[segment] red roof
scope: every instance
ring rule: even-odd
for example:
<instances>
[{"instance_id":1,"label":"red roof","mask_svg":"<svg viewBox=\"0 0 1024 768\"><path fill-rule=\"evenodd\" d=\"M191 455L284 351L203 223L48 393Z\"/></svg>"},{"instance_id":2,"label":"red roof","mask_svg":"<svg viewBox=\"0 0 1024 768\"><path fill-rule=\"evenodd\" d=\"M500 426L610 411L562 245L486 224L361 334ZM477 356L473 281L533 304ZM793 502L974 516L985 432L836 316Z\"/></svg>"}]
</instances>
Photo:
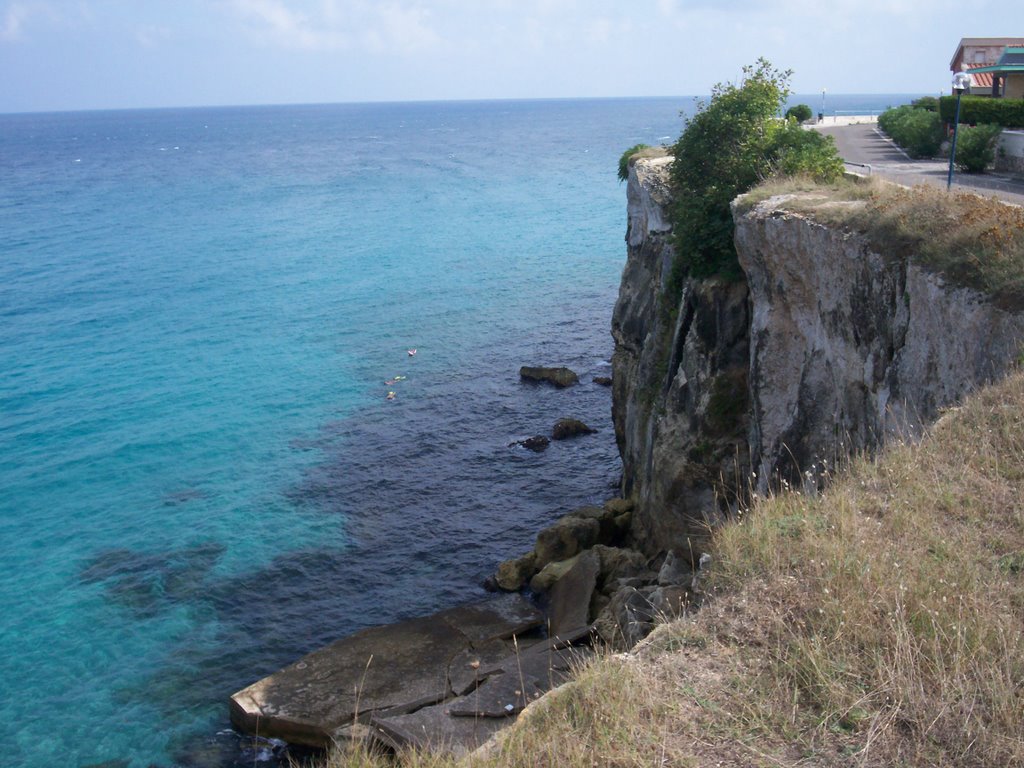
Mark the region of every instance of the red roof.
<instances>
[{"instance_id":1,"label":"red roof","mask_svg":"<svg viewBox=\"0 0 1024 768\"><path fill-rule=\"evenodd\" d=\"M976 67L991 66L983 64L978 64L973 67L969 67L965 70L972 75L972 88L986 88L991 89L993 85L993 74L990 72L973 72L972 69Z\"/></svg>"}]
</instances>

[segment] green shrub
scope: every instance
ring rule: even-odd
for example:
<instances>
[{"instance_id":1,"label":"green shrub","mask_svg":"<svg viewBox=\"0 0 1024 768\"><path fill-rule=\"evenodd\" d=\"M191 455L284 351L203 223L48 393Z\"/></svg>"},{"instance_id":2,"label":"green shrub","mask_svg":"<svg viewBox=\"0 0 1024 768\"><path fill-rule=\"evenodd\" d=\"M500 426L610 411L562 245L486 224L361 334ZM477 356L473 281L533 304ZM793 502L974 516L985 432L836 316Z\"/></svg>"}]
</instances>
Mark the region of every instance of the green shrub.
<instances>
[{"instance_id":1,"label":"green shrub","mask_svg":"<svg viewBox=\"0 0 1024 768\"><path fill-rule=\"evenodd\" d=\"M803 104L798 104L788 109L785 114L786 119L794 118L799 123L810 120L813 114L810 106Z\"/></svg>"},{"instance_id":2,"label":"green shrub","mask_svg":"<svg viewBox=\"0 0 1024 768\"><path fill-rule=\"evenodd\" d=\"M913 158L934 157L939 151L944 138L944 129L939 114L923 109L919 109L909 105L905 105L896 108L888 109L879 116L879 127L887 134Z\"/></svg>"},{"instance_id":3,"label":"green shrub","mask_svg":"<svg viewBox=\"0 0 1024 768\"><path fill-rule=\"evenodd\" d=\"M1002 130L1001 126L988 124L975 126L960 126L958 133L955 161L956 168L969 173L982 173L995 158L995 147Z\"/></svg>"},{"instance_id":4,"label":"green shrub","mask_svg":"<svg viewBox=\"0 0 1024 768\"><path fill-rule=\"evenodd\" d=\"M686 123L683 133L672 149L674 157L670 172L675 195L672 209L673 237L680 268L698 277L720 274L729 277L741 274L733 244L732 200L765 178L778 173L807 173L825 181L834 180L843 170L832 140L777 119L788 93L789 72L777 71L763 58L753 66L744 67L741 84L721 83L713 87L710 102L699 102L697 112Z\"/></svg>"},{"instance_id":5,"label":"green shrub","mask_svg":"<svg viewBox=\"0 0 1024 768\"><path fill-rule=\"evenodd\" d=\"M844 171L844 165L835 148L834 141L831 137L814 130L805 130L793 121L788 121L784 124L773 123L769 125L767 157L772 176L809 176L820 181L831 181L840 177Z\"/></svg>"},{"instance_id":6,"label":"green shrub","mask_svg":"<svg viewBox=\"0 0 1024 768\"><path fill-rule=\"evenodd\" d=\"M924 96L911 101L911 106L916 109L921 109L933 112L937 112L939 107L939 101L937 97L929 96Z\"/></svg>"},{"instance_id":7,"label":"green shrub","mask_svg":"<svg viewBox=\"0 0 1024 768\"><path fill-rule=\"evenodd\" d=\"M1007 128L1015 128L1024 127L1024 99L1009 99L978 96L962 96L960 122L972 125L992 124ZM941 119L945 122L951 124L955 121L957 99L953 96L942 96L939 107Z\"/></svg>"},{"instance_id":8,"label":"green shrub","mask_svg":"<svg viewBox=\"0 0 1024 768\"><path fill-rule=\"evenodd\" d=\"M623 153L619 160L618 167L618 179L621 181L627 181L629 173L629 162L632 157L642 150L650 148L648 144L639 143L628 149Z\"/></svg>"}]
</instances>

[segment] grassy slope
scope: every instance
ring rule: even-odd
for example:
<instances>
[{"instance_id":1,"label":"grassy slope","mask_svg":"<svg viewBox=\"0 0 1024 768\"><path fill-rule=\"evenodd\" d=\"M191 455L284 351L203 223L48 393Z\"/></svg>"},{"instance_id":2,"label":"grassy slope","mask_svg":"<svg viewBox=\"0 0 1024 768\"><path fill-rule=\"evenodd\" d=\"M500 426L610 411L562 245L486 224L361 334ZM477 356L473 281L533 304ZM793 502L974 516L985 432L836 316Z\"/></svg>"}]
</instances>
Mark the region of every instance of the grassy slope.
<instances>
[{"instance_id":1,"label":"grassy slope","mask_svg":"<svg viewBox=\"0 0 1024 768\"><path fill-rule=\"evenodd\" d=\"M918 445L894 445L875 460L856 460L838 473L826 494L814 497L793 493L757 500L740 521L717 532L712 600L694 619L665 624L631 655L608 656L580 671L576 681L535 704L488 755L466 761L471 765L766 766L828 765L1003 766L1024 762L1024 375L1018 372L946 414ZM371 765L365 754L336 755L334 765ZM407 756L412 765L446 765L420 756Z\"/></svg>"}]
</instances>

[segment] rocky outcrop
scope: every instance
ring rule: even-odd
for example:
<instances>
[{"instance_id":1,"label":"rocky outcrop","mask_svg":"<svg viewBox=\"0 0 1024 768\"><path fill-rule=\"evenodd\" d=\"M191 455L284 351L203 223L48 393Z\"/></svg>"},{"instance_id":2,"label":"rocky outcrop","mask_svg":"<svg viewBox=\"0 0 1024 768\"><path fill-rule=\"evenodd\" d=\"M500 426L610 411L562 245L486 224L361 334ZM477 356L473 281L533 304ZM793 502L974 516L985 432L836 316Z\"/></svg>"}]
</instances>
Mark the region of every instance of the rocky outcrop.
<instances>
[{"instance_id":1,"label":"rocky outcrop","mask_svg":"<svg viewBox=\"0 0 1024 768\"><path fill-rule=\"evenodd\" d=\"M532 700L562 680L574 660L589 651L570 647L587 633L583 630L563 633L557 641L543 639L535 632L542 624L542 615L518 594L505 596L390 625L362 630L303 657L296 662L232 695L230 703L231 722L243 732L321 748L355 735L354 727L369 723L362 735L398 748L419 747L459 754L475 748Z\"/></svg>"},{"instance_id":2,"label":"rocky outcrop","mask_svg":"<svg viewBox=\"0 0 1024 768\"><path fill-rule=\"evenodd\" d=\"M523 366L520 370L520 377L524 380L541 383L549 383L558 388L566 388L579 382L578 375L570 369L563 367L539 367Z\"/></svg>"},{"instance_id":3,"label":"rocky outcrop","mask_svg":"<svg viewBox=\"0 0 1024 768\"><path fill-rule=\"evenodd\" d=\"M817 486L835 461L855 451L875 448L891 435L913 434L974 388L1002 375L1021 354L1024 326L1021 315L1004 311L979 292L950 285L902 253L879 253L858 236L817 223L812 213L797 214L788 197L772 198L751 208L734 207L736 247L745 279L731 282L687 277L670 243L668 170L671 158L638 159L631 168L628 186L627 260L613 317L613 420L623 465L622 494L635 500L630 543L653 559L671 549L694 566L708 533L747 491L784 482ZM623 615L636 612L640 597L623 594L615 607Z\"/></svg>"},{"instance_id":4,"label":"rocky outcrop","mask_svg":"<svg viewBox=\"0 0 1024 768\"><path fill-rule=\"evenodd\" d=\"M892 436L914 435L938 416L941 408L954 404L975 388L1002 376L1020 355L1024 338L1024 317L999 309L989 297L975 290L955 286L903 256L875 252L862 238L816 223L812 215L787 211L790 195L765 200L737 219L735 242L750 287L752 343L750 365L751 421L750 450L762 490L775 478L817 483L821 474L852 451L870 450Z\"/></svg>"},{"instance_id":5,"label":"rocky outcrop","mask_svg":"<svg viewBox=\"0 0 1024 768\"><path fill-rule=\"evenodd\" d=\"M563 440L583 435L595 433L597 431L578 419L566 417L558 420L553 426L551 439L556 440Z\"/></svg>"},{"instance_id":6,"label":"rocky outcrop","mask_svg":"<svg viewBox=\"0 0 1024 768\"><path fill-rule=\"evenodd\" d=\"M709 530L726 513L738 487L749 476L749 308L746 283L683 278L670 241L668 170L672 158L638 159L631 168L628 186L628 255L611 327L616 346L613 358L613 419L623 467L623 495L636 499L631 531L636 544L651 556L672 549L698 558Z\"/></svg>"}]
</instances>

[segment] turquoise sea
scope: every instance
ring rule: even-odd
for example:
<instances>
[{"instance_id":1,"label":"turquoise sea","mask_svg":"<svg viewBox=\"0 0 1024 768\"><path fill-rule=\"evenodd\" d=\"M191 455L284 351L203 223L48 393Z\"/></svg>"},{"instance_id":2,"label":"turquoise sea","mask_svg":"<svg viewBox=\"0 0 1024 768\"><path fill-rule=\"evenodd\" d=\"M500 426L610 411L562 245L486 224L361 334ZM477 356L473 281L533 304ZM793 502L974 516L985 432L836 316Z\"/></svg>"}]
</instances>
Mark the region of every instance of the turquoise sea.
<instances>
[{"instance_id":1,"label":"turquoise sea","mask_svg":"<svg viewBox=\"0 0 1024 768\"><path fill-rule=\"evenodd\" d=\"M233 691L346 632L481 597L482 582L499 560L527 550L537 529L570 508L612 496L620 469L610 421L610 392L590 379L610 373L610 317L624 260L625 190L614 177L619 153L631 144L673 141L692 98L338 105L0 115L0 624L0 704L6 766L250 765L274 761L274 744L253 745L230 732L225 701ZM535 454L508 444L548 430L561 415L583 418L600 432ZM584 383L564 392L524 385L516 373L521 364L569 364ZM830 97L829 109L877 110L911 97Z\"/></svg>"}]
</instances>

